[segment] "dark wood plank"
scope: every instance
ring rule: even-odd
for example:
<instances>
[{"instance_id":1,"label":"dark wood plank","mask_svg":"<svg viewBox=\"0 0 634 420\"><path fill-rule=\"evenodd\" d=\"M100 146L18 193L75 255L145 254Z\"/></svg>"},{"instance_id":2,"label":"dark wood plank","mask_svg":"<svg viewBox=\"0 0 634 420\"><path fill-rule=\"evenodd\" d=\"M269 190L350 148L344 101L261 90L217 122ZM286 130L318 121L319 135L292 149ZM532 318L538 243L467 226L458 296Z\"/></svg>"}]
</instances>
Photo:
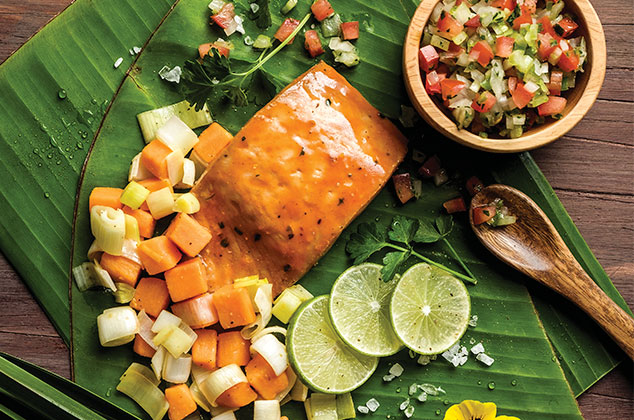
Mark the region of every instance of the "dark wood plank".
<instances>
[{"instance_id":1,"label":"dark wood plank","mask_svg":"<svg viewBox=\"0 0 634 420\"><path fill-rule=\"evenodd\" d=\"M592 3L603 24L605 25L609 24L630 25L634 24L634 12L631 4L624 3L622 0L592 0Z\"/></svg>"},{"instance_id":2,"label":"dark wood plank","mask_svg":"<svg viewBox=\"0 0 634 420\"><path fill-rule=\"evenodd\" d=\"M629 102L617 101L608 101L599 99L595 103L590 111L582 121L567 134L568 137L572 137L584 139L588 139L624 145L634 146L634 137L633 133L634 127L634 104Z\"/></svg>"},{"instance_id":3,"label":"dark wood plank","mask_svg":"<svg viewBox=\"0 0 634 420\"><path fill-rule=\"evenodd\" d=\"M608 101L634 101L634 83L632 83L634 75L634 69L622 69L608 68L602 88L599 94L599 98ZM632 111L632 105L629 105L629 115Z\"/></svg>"}]
</instances>

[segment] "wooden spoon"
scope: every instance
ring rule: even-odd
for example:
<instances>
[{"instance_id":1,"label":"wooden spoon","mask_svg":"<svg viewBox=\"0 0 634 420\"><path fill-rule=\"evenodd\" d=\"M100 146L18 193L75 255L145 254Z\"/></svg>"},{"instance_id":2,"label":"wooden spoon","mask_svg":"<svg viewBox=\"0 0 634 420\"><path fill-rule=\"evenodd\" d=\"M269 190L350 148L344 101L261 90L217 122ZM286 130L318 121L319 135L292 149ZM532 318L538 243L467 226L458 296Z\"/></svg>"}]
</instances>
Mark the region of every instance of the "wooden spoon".
<instances>
[{"instance_id":1,"label":"wooden spoon","mask_svg":"<svg viewBox=\"0 0 634 420\"><path fill-rule=\"evenodd\" d=\"M532 199L514 188L504 185L492 185L485 188L472 199L469 217L473 231L484 246L505 263L561 294L577 305L600 325L626 353L630 358L634 360L634 319L608 297L585 272L576 260L546 215ZM492 227L485 223L480 225L473 225L473 208L491 203L498 198L502 199L510 214L517 216L517 223L501 227Z\"/></svg>"}]
</instances>

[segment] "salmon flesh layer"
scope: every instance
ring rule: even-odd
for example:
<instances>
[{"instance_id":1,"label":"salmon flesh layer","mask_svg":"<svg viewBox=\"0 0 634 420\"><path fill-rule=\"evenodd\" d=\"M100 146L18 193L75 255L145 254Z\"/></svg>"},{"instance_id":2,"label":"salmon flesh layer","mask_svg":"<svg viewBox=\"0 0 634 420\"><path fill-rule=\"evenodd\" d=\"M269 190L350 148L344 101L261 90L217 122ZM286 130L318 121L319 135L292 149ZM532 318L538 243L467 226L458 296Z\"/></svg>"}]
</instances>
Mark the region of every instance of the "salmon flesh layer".
<instances>
[{"instance_id":1,"label":"salmon flesh layer","mask_svg":"<svg viewBox=\"0 0 634 420\"><path fill-rule=\"evenodd\" d=\"M236 278L257 274L271 281L275 296L302 277L333 244L343 230L366 206L385 184L406 153L406 139L390 121L386 119L371 105L335 69L321 62L299 77L252 117L230 144L213 162L193 190L200 200L201 208L194 218L211 230L213 238L201 255L208 268L208 279L211 291L230 283Z\"/></svg>"}]
</instances>

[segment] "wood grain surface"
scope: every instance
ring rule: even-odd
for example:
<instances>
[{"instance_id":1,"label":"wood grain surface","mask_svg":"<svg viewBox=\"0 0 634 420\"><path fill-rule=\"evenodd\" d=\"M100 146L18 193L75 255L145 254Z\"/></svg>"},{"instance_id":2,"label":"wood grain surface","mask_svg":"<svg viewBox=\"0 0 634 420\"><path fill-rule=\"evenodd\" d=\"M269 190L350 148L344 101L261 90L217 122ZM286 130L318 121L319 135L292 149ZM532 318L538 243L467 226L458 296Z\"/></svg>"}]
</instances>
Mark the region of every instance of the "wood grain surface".
<instances>
[{"instance_id":1,"label":"wood grain surface","mask_svg":"<svg viewBox=\"0 0 634 420\"><path fill-rule=\"evenodd\" d=\"M631 308L634 307L634 177L634 42L634 7L630 1L618 0L591 0L604 26L608 52L606 77L597 102L581 123L560 140L532 153L536 160L591 248ZM48 320L7 260L0 253L0 286L2 301L0 308L0 350L28 360L69 378L70 373L68 351ZM634 420L633 369L632 362L625 362L597 383L578 399L581 410L586 420ZM41 27L69 4L71 0L0 0L0 62L25 42Z\"/></svg>"}]
</instances>

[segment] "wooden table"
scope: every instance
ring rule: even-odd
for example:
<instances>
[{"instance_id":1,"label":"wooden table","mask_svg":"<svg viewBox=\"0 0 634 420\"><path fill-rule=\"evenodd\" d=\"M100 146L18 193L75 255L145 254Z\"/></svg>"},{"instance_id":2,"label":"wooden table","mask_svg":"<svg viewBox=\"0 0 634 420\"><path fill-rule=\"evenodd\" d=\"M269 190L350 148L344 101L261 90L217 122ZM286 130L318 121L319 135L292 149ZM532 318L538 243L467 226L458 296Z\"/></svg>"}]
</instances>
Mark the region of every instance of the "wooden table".
<instances>
[{"instance_id":1,"label":"wooden table","mask_svg":"<svg viewBox=\"0 0 634 420\"><path fill-rule=\"evenodd\" d=\"M630 306L634 307L634 152L634 58L632 38L634 32L633 7L622 0L594 0L594 4L604 25L608 49L608 66L606 78L598 100L586 118L564 138L545 148L535 151L533 155L591 248ZM0 288L4 303L0 307L0 350L23 358L67 377L70 373L68 350L38 305L4 256L0 253ZM0 62L71 2L68 0L0 0ZM627 360L578 399L582 413L587 420L621 419L634 419L633 363Z\"/></svg>"}]
</instances>

